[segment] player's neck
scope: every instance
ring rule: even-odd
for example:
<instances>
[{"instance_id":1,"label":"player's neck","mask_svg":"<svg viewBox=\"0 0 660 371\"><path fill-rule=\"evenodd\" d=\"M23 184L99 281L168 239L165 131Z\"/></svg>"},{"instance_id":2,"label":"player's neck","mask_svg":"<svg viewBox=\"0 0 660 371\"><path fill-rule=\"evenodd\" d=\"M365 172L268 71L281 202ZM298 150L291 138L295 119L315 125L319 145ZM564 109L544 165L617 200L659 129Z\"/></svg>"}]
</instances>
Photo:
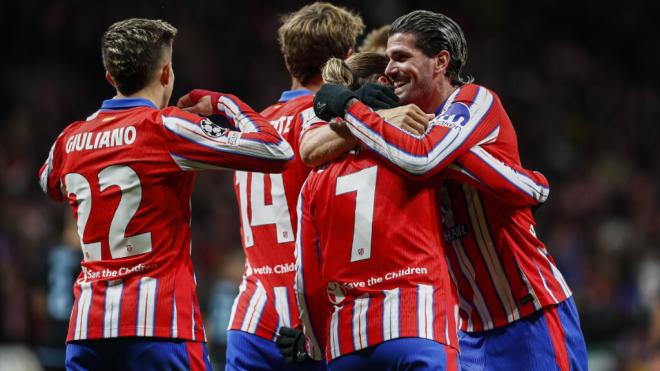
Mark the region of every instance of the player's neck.
<instances>
[{"instance_id":1,"label":"player's neck","mask_svg":"<svg viewBox=\"0 0 660 371\"><path fill-rule=\"evenodd\" d=\"M445 84L438 85L428 97L429 97L420 108L427 113L434 113L442 103L446 101L449 97L458 87L458 86L453 85L447 81Z\"/></svg>"},{"instance_id":2,"label":"player's neck","mask_svg":"<svg viewBox=\"0 0 660 371\"><path fill-rule=\"evenodd\" d=\"M117 90L116 98L139 98L148 100L152 102L156 106L160 108L164 108L167 104L167 102L163 102L164 98L163 90L160 86L155 88L151 86L148 86L143 89L129 95L124 95Z\"/></svg>"},{"instance_id":3,"label":"player's neck","mask_svg":"<svg viewBox=\"0 0 660 371\"><path fill-rule=\"evenodd\" d=\"M306 89L311 91L315 93L319 90L323 82L321 75L318 75L308 79L305 84L296 78L292 78L291 90Z\"/></svg>"}]
</instances>

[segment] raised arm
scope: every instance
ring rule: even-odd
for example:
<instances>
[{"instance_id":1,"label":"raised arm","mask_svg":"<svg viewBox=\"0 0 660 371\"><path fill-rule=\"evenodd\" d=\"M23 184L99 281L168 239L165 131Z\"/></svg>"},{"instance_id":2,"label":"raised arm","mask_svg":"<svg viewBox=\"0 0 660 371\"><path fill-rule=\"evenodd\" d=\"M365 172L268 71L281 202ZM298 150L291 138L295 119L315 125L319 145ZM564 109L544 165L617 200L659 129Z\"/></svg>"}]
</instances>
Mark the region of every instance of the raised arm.
<instances>
[{"instance_id":1,"label":"raised arm","mask_svg":"<svg viewBox=\"0 0 660 371\"><path fill-rule=\"evenodd\" d=\"M307 165L313 167L332 161L351 149L357 144L357 141L352 135L345 125L337 125L332 122L329 124L316 116L312 107L310 107L302 113L303 120L299 145L299 154L303 162Z\"/></svg>"},{"instance_id":2,"label":"raised arm","mask_svg":"<svg viewBox=\"0 0 660 371\"><path fill-rule=\"evenodd\" d=\"M338 124L337 119L332 121L328 124L318 118L316 124L303 127L303 134L299 151L301 158L306 165L314 167L333 160L354 147L358 142L352 134L346 125ZM410 105L378 110L377 114L389 122L411 133L422 134L424 133L433 115L427 115L415 105Z\"/></svg>"},{"instance_id":3,"label":"raised arm","mask_svg":"<svg viewBox=\"0 0 660 371\"><path fill-rule=\"evenodd\" d=\"M183 170L199 170L225 168L271 173L284 171L294 154L290 146L270 124L267 120L238 98L232 95L196 90L185 96L187 103L193 105L188 107L206 105L205 111L199 113L223 115L241 131L235 131L223 128L209 120L173 107L163 111L163 123L171 156Z\"/></svg>"},{"instance_id":4,"label":"raised arm","mask_svg":"<svg viewBox=\"0 0 660 371\"><path fill-rule=\"evenodd\" d=\"M545 202L549 194L549 185L547 179L542 173L525 169L515 164L508 163L497 158L480 146L475 146L463 155L448 167L447 175L451 178L474 186L493 195L505 203L514 206L534 206Z\"/></svg>"},{"instance_id":5,"label":"raised arm","mask_svg":"<svg viewBox=\"0 0 660 371\"><path fill-rule=\"evenodd\" d=\"M410 174L427 177L440 171L473 146L495 139L498 134L498 122L491 114L500 104L487 89L472 84L456 90L447 100L445 111L433 119L424 135L416 135L401 129L378 115L358 100L333 86L324 85L315 97L315 110L321 118L339 113L354 136L368 148L378 153L387 160Z\"/></svg>"},{"instance_id":6,"label":"raised arm","mask_svg":"<svg viewBox=\"0 0 660 371\"><path fill-rule=\"evenodd\" d=\"M489 120L488 115L494 100L492 95L485 89L480 89L472 102L454 101L451 96L447 111L433 119L424 135L415 135L402 130L375 114L358 101L352 101L345 116L346 122L350 130L359 141L405 171L417 176L430 176L443 169L474 146L497 137L499 128L496 120Z\"/></svg>"}]
</instances>

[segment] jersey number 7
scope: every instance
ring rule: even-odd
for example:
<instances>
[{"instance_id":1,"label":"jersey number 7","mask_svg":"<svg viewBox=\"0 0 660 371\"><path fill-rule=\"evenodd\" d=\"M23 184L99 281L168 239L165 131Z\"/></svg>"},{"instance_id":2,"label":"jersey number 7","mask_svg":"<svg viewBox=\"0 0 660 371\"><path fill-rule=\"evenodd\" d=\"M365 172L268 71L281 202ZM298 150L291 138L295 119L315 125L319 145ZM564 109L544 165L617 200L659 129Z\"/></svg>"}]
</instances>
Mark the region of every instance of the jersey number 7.
<instances>
[{"instance_id":1,"label":"jersey number 7","mask_svg":"<svg viewBox=\"0 0 660 371\"><path fill-rule=\"evenodd\" d=\"M371 257L372 227L374 211L376 179L377 177L377 166L373 166L348 175L337 177L336 190L335 195L341 195L353 192L356 192L355 218L351 254L351 262L368 259Z\"/></svg>"}]
</instances>

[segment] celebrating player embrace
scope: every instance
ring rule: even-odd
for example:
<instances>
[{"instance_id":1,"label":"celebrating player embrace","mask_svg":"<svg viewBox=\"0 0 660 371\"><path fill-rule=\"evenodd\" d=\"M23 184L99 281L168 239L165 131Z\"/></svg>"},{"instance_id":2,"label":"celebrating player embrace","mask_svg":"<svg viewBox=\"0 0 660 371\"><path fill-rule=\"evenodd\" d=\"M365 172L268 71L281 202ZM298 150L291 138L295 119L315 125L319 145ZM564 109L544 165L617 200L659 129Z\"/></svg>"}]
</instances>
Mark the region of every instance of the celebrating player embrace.
<instances>
[{"instance_id":1,"label":"celebrating player embrace","mask_svg":"<svg viewBox=\"0 0 660 371\"><path fill-rule=\"evenodd\" d=\"M436 114L424 135L416 135L399 129L372 111L344 89L329 85L322 87L315 98L315 110L320 117L339 116L359 142L391 164L423 181L451 165L459 174L451 173L445 189L438 188L438 207L445 225L443 247L449 257L450 274L458 288L461 324L461 364L464 369L533 369L539 366L566 369L586 369L586 351L571 293L549 254L534 232L534 222L529 205L544 201L548 193L541 174L521 172L514 129L498 97L485 87L473 84L460 73L467 56L466 42L460 27L445 15L426 11L415 11L399 18L392 24L387 49L390 61L385 72L402 103L415 103L426 112ZM493 195L493 186L506 183L512 191L504 195L521 194L508 202L501 194Z\"/></svg>"},{"instance_id":2,"label":"celebrating player embrace","mask_svg":"<svg viewBox=\"0 0 660 371\"><path fill-rule=\"evenodd\" d=\"M365 30L361 16L335 5L317 1L283 17L278 40L292 83L276 102L259 114L235 95L196 89L180 98L176 107L168 107L174 84L172 53L177 29L165 21L133 18L112 24L102 36L102 53L106 79L116 90L116 96L103 102L97 113L67 126L56 139L39 173L41 189L53 200L69 202L75 217L83 255L67 337L66 365L68 369L211 369L191 256L191 195L196 171L233 169L245 260L243 279L228 322L227 370L407 369L422 370L586 370L586 350L571 292L545 246L536 235L532 207L547 201L549 182L541 173L525 169L521 164L515 130L498 96L462 72L467 59L467 42L459 25L442 14L419 10L402 16L386 27L386 53L368 52L353 54L357 37ZM231 125L221 127L206 116L223 115Z\"/></svg>"}]
</instances>

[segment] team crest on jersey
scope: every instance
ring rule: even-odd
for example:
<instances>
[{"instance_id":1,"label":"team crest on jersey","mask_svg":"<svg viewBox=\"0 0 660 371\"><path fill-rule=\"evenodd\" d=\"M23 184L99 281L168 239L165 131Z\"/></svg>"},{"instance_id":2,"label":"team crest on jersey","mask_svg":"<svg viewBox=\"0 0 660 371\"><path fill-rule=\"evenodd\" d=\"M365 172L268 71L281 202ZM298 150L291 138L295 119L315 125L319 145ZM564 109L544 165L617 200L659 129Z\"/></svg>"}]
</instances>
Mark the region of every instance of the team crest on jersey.
<instances>
[{"instance_id":1,"label":"team crest on jersey","mask_svg":"<svg viewBox=\"0 0 660 371\"><path fill-rule=\"evenodd\" d=\"M338 282L329 282L327 286L327 294L329 299L333 304L337 305L341 303L345 300L346 289Z\"/></svg>"},{"instance_id":2,"label":"team crest on jersey","mask_svg":"<svg viewBox=\"0 0 660 371\"><path fill-rule=\"evenodd\" d=\"M444 126L453 129L459 130L468 123L470 116L470 112L468 107L463 103L454 103L447 111L436 117L431 121L431 124Z\"/></svg>"},{"instance_id":3,"label":"team crest on jersey","mask_svg":"<svg viewBox=\"0 0 660 371\"><path fill-rule=\"evenodd\" d=\"M213 138L217 138L223 136L228 130L213 122L210 119L206 118L200 122L200 126L203 132L208 136Z\"/></svg>"}]
</instances>

